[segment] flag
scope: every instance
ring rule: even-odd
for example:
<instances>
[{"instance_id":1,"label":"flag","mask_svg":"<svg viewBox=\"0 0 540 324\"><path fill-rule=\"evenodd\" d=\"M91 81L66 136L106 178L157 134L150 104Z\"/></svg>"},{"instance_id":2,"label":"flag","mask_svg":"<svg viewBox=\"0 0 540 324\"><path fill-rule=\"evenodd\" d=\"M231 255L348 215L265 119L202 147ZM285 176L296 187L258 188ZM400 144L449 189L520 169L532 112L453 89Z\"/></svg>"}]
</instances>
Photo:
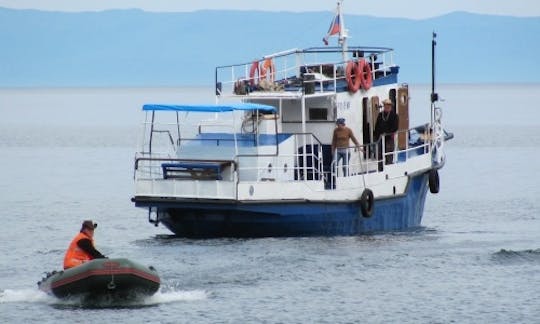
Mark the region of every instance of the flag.
<instances>
[{"instance_id":1,"label":"flag","mask_svg":"<svg viewBox=\"0 0 540 324\"><path fill-rule=\"evenodd\" d=\"M339 14L336 14L336 15L331 23L327 34L323 39L324 44L327 45L328 45L328 40L330 36L340 33L341 29L340 18Z\"/></svg>"}]
</instances>

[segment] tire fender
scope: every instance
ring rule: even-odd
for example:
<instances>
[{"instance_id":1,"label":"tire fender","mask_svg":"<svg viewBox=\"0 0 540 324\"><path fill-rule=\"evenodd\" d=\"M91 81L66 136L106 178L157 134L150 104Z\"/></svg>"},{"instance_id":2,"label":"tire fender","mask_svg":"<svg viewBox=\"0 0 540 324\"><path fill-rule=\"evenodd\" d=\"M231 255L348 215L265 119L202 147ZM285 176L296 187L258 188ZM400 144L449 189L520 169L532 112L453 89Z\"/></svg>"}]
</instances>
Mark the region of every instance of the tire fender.
<instances>
[{"instance_id":1,"label":"tire fender","mask_svg":"<svg viewBox=\"0 0 540 324\"><path fill-rule=\"evenodd\" d=\"M440 189L440 181L438 173L438 171L434 169L433 169L429 171L429 179L428 181L430 192L434 194L438 193Z\"/></svg>"},{"instance_id":2,"label":"tire fender","mask_svg":"<svg viewBox=\"0 0 540 324\"><path fill-rule=\"evenodd\" d=\"M360 198L359 203L362 214L363 217L368 218L372 216L374 211L374 195L371 189L366 188L362 193L361 197Z\"/></svg>"}]
</instances>

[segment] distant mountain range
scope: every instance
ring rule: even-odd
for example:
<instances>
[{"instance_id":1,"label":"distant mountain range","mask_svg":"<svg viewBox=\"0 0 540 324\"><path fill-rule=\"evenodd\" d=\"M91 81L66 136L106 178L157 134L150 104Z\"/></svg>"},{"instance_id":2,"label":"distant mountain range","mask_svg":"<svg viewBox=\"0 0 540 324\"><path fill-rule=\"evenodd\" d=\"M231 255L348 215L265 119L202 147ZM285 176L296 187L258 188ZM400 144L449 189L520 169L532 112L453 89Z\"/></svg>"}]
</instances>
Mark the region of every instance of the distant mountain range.
<instances>
[{"instance_id":1,"label":"distant mountain range","mask_svg":"<svg viewBox=\"0 0 540 324\"><path fill-rule=\"evenodd\" d=\"M116 10L76 13L17 10L0 8L0 87L52 86L160 86L211 85L214 80L214 67L219 65L248 62L263 55L287 49L320 46L333 16L332 12L306 12L201 11L186 13L152 13L139 10ZM540 41L540 17L524 18L472 14L461 11L430 19L417 20L351 15L345 15L344 19L350 35L349 44L390 47L396 50L394 61L401 66L400 81L411 83L429 83L431 75L431 33L437 31L437 81L445 83L465 83L540 82Z\"/></svg>"}]
</instances>

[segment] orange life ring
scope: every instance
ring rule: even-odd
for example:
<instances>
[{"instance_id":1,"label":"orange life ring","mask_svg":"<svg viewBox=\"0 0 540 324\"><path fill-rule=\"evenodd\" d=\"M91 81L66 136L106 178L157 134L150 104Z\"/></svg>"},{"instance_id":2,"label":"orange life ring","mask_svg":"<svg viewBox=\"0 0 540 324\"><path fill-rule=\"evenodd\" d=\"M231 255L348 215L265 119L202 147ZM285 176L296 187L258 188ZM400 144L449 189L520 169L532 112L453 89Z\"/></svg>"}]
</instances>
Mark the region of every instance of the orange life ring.
<instances>
[{"instance_id":1,"label":"orange life ring","mask_svg":"<svg viewBox=\"0 0 540 324\"><path fill-rule=\"evenodd\" d=\"M372 82L373 82L370 64L364 59L359 60L359 68L358 68L360 76L360 81L362 89L367 90L372 87Z\"/></svg>"},{"instance_id":2,"label":"orange life ring","mask_svg":"<svg viewBox=\"0 0 540 324\"><path fill-rule=\"evenodd\" d=\"M270 77L270 81L274 82L275 74L275 67L273 62L271 58L268 58L261 64L260 69L260 80L266 79L268 74Z\"/></svg>"},{"instance_id":3,"label":"orange life ring","mask_svg":"<svg viewBox=\"0 0 540 324\"><path fill-rule=\"evenodd\" d=\"M260 77L259 65L258 61L254 61L251 66L250 71L249 78L249 82L251 86L255 86L255 81L259 79ZM255 75L257 72L257 77L255 77Z\"/></svg>"},{"instance_id":4,"label":"orange life ring","mask_svg":"<svg viewBox=\"0 0 540 324\"><path fill-rule=\"evenodd\" d=\"M347 63L346 70L346 78L348 86L349 91L354 93L355 92L359 90L361 85L361 69L359 69L356 63L356 62L352 61L352 60ZM354 76L354 81L353 78L353 74Z\"/></svg>"}]
</instances>

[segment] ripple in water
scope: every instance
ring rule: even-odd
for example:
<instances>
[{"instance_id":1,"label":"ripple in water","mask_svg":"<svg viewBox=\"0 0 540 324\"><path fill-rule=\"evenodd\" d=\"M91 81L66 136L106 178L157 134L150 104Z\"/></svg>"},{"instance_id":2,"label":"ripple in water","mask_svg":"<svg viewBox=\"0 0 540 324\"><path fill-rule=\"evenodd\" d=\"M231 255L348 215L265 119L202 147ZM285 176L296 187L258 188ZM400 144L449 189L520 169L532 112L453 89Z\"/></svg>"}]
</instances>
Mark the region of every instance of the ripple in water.
<instances>
[{"instance_id":1,"label":"ripple in water","mask_svg":"<svg viewBox=\"0 0 540 324\"><path fill-rule=\"evenodd\" d=\"M493 254L491 258L492 260L501 264L509 264L519 262L529 262L540 263L540 249L530 249L517 251L502 249L501 250Z\"/></svg>"}]
</instances>

